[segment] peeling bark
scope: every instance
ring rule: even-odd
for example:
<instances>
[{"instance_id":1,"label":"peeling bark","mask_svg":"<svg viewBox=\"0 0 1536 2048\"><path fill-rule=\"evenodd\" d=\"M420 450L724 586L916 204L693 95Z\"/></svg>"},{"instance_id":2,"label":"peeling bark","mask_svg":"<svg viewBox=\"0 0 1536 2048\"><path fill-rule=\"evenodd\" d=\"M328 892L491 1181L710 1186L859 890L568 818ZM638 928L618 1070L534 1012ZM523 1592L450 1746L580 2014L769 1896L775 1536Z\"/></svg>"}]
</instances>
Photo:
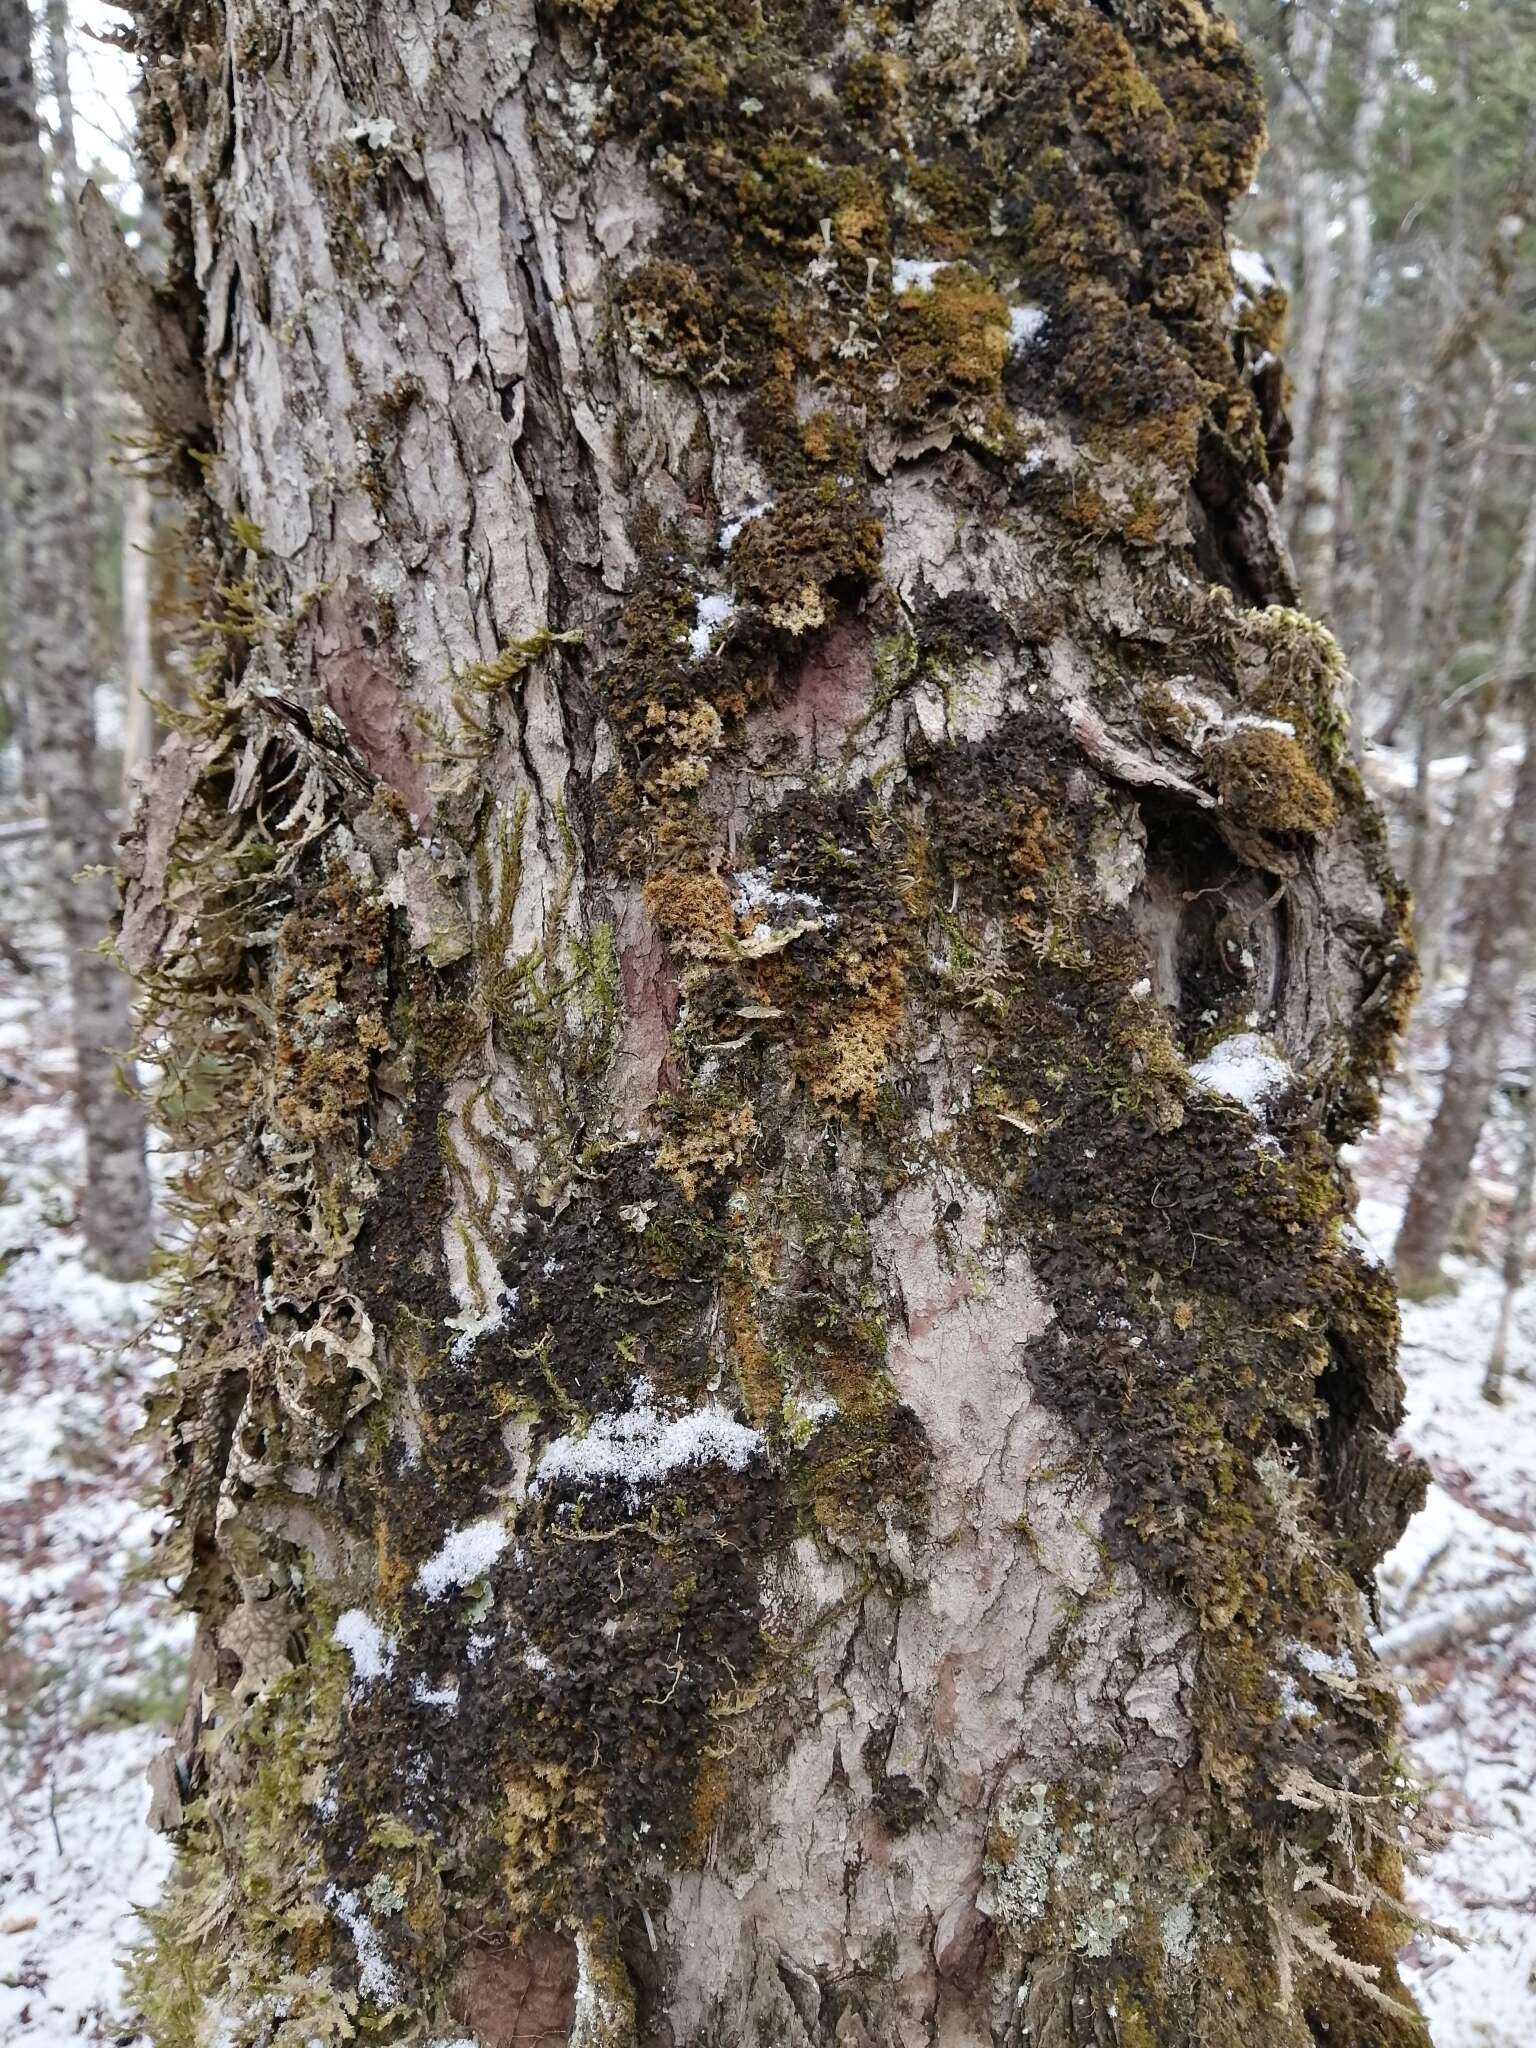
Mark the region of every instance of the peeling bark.
<instances>
[{"instance_id":1,"label":"peeling bark","mask_svg":"<svg viewBox=\"0 0 1536 2048\"><path fill-rule=\"evenodd\" d=\"M181 1856L139 1992L161 2039L193 2023L293 2047L363 2022L382 2038L601 2043L1399 2043L1420 2038L1391 1959L1403 1932L1394 1695L1368 1654L1361 1592L1420 1484L1388 1451L1399 1402L1391 1282L1354 1247L1335 1144L1366 1118L1412 978L1399 893L1345 746L1338 647L1294 610L1268 492L1276 292L1235 289L1222 230L1262 139L1257 89L1228 25L1186 1L830 11L621 1L558 11L146 6L147 126L176 255L164 293L205 376L212 445L195 456L211 615L200 717L160 753L130 849L124 937L175 1049L163 1112L195 1154L180 1368L161 1405L176 1513L166 1555L203 1627L198 1702L158 1780Z\"/></svg>"}]
</instances>

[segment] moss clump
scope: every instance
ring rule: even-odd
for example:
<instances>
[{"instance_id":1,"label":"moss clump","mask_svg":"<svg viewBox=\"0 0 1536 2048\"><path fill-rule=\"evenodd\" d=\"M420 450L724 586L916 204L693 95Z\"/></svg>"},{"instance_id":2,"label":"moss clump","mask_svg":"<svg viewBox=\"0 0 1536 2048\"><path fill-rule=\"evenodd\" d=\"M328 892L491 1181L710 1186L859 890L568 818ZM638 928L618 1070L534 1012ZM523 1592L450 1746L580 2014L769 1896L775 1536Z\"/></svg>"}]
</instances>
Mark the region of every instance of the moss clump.
<instances>
[{"instance_id":1,"label":"moss clump","mask_svg":"<svg viewBox=\"0 0 1536 2048\"><path fill-rule=\"evenodd\" d=\"M1337 808L1331 789L1309 762L1304 751L1292 735L1266 726L1249 726L1215 742L1206 756L1224 804L1242 824L1259 830L1318 835L1335 823Z\"/></svg>"},{"instance_id":2,"label":"moss clump","mask_svg":"<svg viewBox=\"0 0 1536 2048\"><path fill-rule=\"evenodd\" d=\"M742 527L730 548L727 569L736 597L757 607L772 626L796 638L826 623L838 596L856 591L878 571L883 531L857 490L849 490L847 481L829 477L794 490Z\"/></svg>"},{"instance_id":3,"label":"moss clump","mask_svg":"<svg viewBox=\"0 0 1536 2048\"><path fill-rule=\"evenodd\" d=\"M929 286L898 293L891 344L899 376L891 404L896 416L916 421L930 414L942 402L978 394L999 397L1009 344L1009 313L1003 294L989 281L962 264L941 268Z\"/></svg>"},{"instance_id":4,"label":"moss clump","mask_svg":"<svg viewBox=\"0 0 1536 2048\"><path fill-rule=\"evenodd\" d=\"M292 912L279 931L273 999L277 1020L273 1113L281 1129L310 1141L332 1139L351 1133L369 1097L373 1067L391 1039L381 1006L381 974L387 914L382 904L337 863L326 880Z\"/></svg>"}]
</instances>

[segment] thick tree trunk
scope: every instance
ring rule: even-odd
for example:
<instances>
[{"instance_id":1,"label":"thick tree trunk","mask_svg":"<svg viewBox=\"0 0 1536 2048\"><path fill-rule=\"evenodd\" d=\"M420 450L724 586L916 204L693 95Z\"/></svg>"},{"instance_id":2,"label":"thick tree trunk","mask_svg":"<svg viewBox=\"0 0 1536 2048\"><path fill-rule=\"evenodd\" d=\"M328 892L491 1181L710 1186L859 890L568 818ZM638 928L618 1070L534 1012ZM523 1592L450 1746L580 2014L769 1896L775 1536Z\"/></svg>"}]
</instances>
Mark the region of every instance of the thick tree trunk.
<instances>
[{"instance_id":1,"label":"thick tree trunk","mask_svg":"<svg viewBox=\"0 0 1536 2048\"><path fill-rule=\"evenodd\" d=\"M56 902L68 964L72 1036L85 1154L80 1220L91 1256L104 1271L121 1277L143 1273L151 1247L151 1213L141 1106L120 1080L118 1065L135 1035L126 976L102 951L115 904L107 871L114 839L98 781L94 720L93 577L82 416L69 410L61 367L63 324L30 54L31 18L24 0L0 0L0 402L7 414L6 441L16 564L10 634L13 659L28 702L31 759L45 809Z\"/></svg>"},{"instance_id":2,"label":"thick tree trunk","mask_svg":"<svg viewBox=\"0 0 1536 2048\"><path fill-rule=\"evenodd\" d=\"M1501 1051L1536 928L1536 712L1528 695L1525 713L1525 748L1495 865L1482 894L1466 990L1450 1030L1446 1068L1439 1106L1417 1166L1394 1253L1399 1280L1406 1291L1425 1292L1442 1285L1441 1268L1468 1181L1476 1146L1491 1104Z\"/></svg>"},{"instance_id":3,"label":"thick tree trunk","mask_svg":"<svg viewBox=\"0 0 1536 2048\"><path fill-rule=\"evenodd\" d=\"M240 2043L374 2035L488 2043L1404 2043L1422 2038L1395 1975L1401 1811L1392 1692L1368 1654L1361 1593L1420 1485L1387 1448L1399 1412L1391 1281L1355 1247L1334 1140L1360 1127L1412 981L1400 897L1344 746L1337 646L1295 611L1264 482L1275 295L1252 285L1237 317L1221 227L1260 146L1257 88L1227 25L1186 0L825 10L689 2L443 11L361 1L319 9L149 4L138 15L176 269L154 302L95 234L144 400L190 447L219 634L204 657L202 715L158 755L132 847L124 932L167 1040L166 1118L197 1151L178 1374L163 1401L177 1523L166 1553L202 1623L198 1692L156 1792L182 1853L140 1990L163 2039L194 2015Z\"/></svg>"}]
</instances>

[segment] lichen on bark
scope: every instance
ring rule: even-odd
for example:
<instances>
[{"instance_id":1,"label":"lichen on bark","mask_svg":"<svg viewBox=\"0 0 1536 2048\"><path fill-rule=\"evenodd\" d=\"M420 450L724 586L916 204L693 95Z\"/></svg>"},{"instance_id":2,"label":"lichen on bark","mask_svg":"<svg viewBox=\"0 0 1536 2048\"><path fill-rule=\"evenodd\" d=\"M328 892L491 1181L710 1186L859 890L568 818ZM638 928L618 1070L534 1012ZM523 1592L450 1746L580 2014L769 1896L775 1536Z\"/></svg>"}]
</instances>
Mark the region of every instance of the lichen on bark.
<instances>
[{"instance_id":1,"label":"lichen on bark","mask_svg":"<svg viewBox=\"0 0 1536 2048\"><path fill-rule=\"evenodd\" d=\"M216 446L200 508L213 626L198 712L160 758L130 857L125 933L170 1050L163 1108L190 1146L179 1368L162 1401L174 1514L166 1553L202 1623L197 1696L158 1788L182 1855L138 1981L160 2038L294 2044L335 2037L636 2042L1405 2042L1419 2030L1394 1971L1407 1791L1364 1627L1370 1574L1419 1484L1388 1448L1399 1411L1390 1289L1353 1243L1337 1145L1367 1114L1411 972L1399 896L1342 737L1338 648L1298 613L1274 526L1276 306L1235 292L1222 232L1263 136L1258 93L1229 24L1193 0L808 7L666 0L421 16L398 5L304 13L165 1L141 10L147 105L181 263L169 290L207 373Z\"/></svg>"}]
</instances>

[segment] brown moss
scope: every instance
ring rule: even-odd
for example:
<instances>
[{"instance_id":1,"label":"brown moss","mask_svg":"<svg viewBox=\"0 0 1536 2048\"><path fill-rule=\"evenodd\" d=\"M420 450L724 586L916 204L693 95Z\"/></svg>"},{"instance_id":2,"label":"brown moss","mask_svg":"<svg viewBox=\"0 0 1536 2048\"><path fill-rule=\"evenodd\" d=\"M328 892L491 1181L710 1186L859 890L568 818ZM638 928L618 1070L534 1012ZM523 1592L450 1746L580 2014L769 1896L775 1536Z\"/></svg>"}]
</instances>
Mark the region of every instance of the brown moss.
<instances>
[{"instance_id":1,"label":"brown moss","mask_svg":"<svg viewBox=\"0 0 1536 2048\"><path fill-rule=\"evenodd\" d=\"M1223 802L1243 825L1261 830L1316 835L1335 823L1337 808L1332 790L1312 766L1301 746L1292 735L1264 726L1248 726L1210 745L1206 757Z\"/></svg>"},{"instance_id":2,"label":"brown moss","mask_svg":"<svg viewBox=\"0 0 1536 2048\"><path fill-rule=\"evenodd\" d=\"M773 626L795 638L827 622L838 594L856 590L878 572L883 534L861 494L834 477L789 492L761 515L748 521L736 537L726 564L732 588L739 600L756 606Z\"/></svg>"}]
</instances>

